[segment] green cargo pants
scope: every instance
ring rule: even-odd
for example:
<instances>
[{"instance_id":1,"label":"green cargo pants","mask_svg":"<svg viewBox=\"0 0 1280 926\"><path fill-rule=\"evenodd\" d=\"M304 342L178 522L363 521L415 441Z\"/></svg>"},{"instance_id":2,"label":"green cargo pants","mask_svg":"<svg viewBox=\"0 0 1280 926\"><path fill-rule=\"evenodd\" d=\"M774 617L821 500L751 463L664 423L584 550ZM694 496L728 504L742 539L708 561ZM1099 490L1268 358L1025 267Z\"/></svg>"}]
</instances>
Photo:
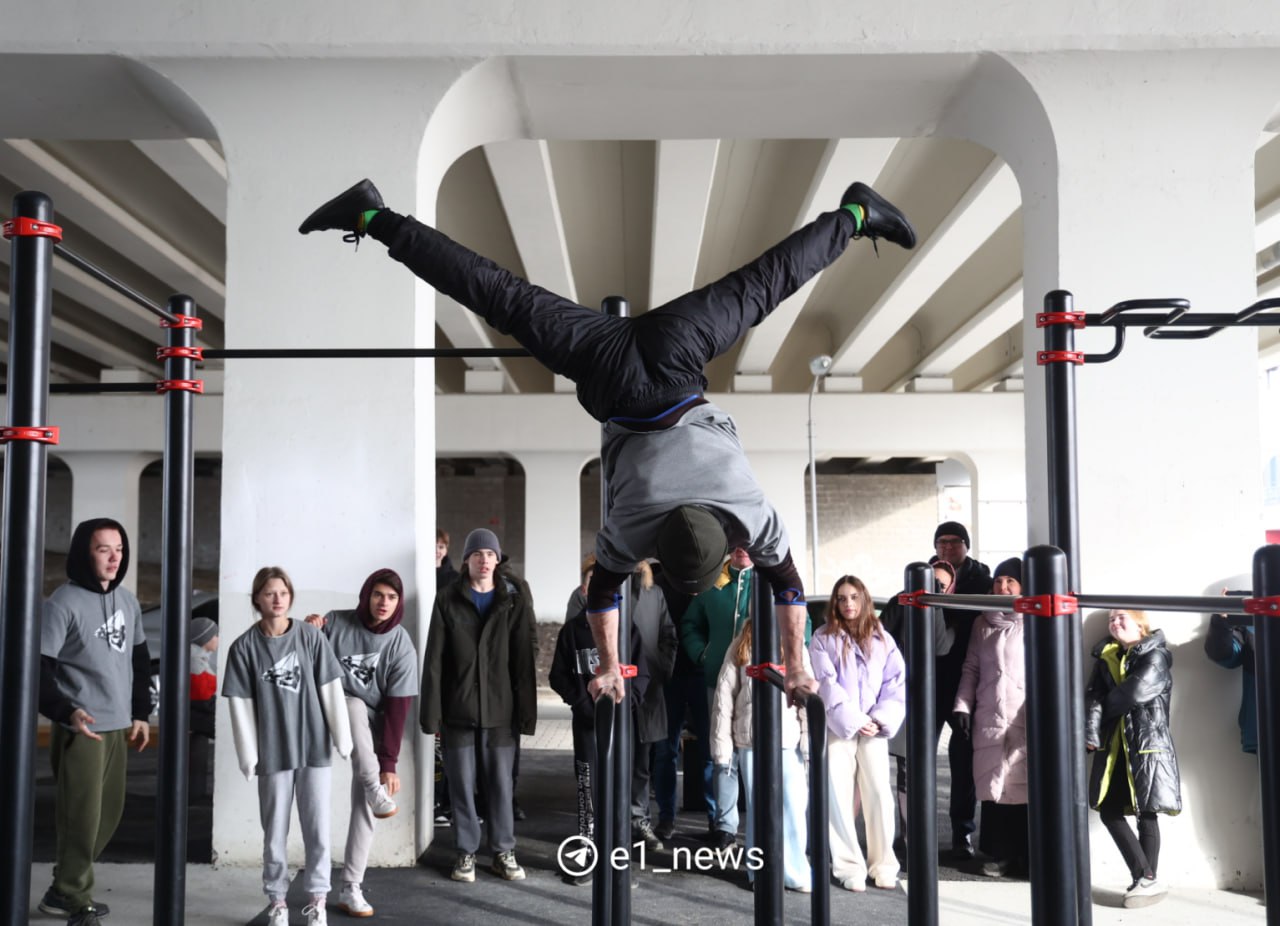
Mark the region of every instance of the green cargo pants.
<instances>
[{"instance_id":1,"label":"green cargo pants","mask_svg":"<svg viewBox=\"0 0 1280 926\"><path fill-rule=\"evenodd\" d=\"M73 911L91 903L94 884L93 864L114 834L123 813L126 781L127 729L101 733L102 741L96 741L54 724L50 739L51 762L56 785L55 797L56 854L52 888L69 900Z\"/></svg>"}]
</instances>

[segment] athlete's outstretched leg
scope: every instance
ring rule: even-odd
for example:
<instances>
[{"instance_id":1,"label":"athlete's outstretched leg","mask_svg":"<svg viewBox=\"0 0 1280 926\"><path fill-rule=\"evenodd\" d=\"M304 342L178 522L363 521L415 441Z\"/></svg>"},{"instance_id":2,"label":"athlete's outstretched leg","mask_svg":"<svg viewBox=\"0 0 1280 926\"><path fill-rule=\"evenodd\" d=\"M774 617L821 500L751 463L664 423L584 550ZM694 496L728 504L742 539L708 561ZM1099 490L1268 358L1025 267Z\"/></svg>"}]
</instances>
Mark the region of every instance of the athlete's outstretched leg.
<instances>
[{"instance_id":1,"label":"athlete's outstretched leg","mask_svg":"<svg viewBox=\"0 0 1280 926\"><path fill-rule=\"evenodd\" d=\"M433 228L386 209L376 187L365 179L318 209L299 226L302 234L318 230L342 230L350 241L368 235L388 246L390 256L401 262L427 283L477 314L499 332L512 335L546 367L577 382L591 376L600 363L601 355L608 355L610 333L619 320L587 308L525 280L459 244Z\"/></svg>"},{"instance_id":2,"label":"athlete's outstretched leg","mask_svg":"<svg viewBox=\"0 0 1280 926\"><path fill-rule=\"evenodd\" d=\"M774 308L842 254L851 238L868 237L874 241L883 238L910 250L915 245L915 232L903 213L864 184L856 182L845 191L839 210L822 214L749 263L701 289L677 298L641 317L655 328L678 324L680 333L664 332L662 340L690 354L681 360L700 367L735 344L749 328L761 322ZM636 336L644 341L644 333Z\"/></svg>"}]
</instances>

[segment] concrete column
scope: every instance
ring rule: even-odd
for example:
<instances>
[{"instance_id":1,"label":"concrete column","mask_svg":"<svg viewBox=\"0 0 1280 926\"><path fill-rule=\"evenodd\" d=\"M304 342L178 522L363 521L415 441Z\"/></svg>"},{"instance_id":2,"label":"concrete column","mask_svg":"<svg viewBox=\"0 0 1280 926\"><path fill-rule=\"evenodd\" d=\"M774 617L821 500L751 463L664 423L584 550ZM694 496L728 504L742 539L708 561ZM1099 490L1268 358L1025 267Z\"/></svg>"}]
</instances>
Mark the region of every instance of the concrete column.
<instances>
[{"instance_id":1,"label":"concrete column","mask_svg":"<svg viewBox=\"0 0 1280 926\"><path fill-rule=\"evenodd\" d=\"M808 460L806 447L797 450L777 451L754 450L749 453L750 463L759 484L785 524L790 537L792 556L806 589L806 595L824 594L823 582L834 581L836 575L819 559L819 586L816 590L809 587L810 549L806 509L807 485L805 474Z\"/></svg>"},{"instance_id":2,"label":"concrete column","mask_svg":"<svg viewBox=\"0 0 1280 926\"><path fill-rule=\"evenodd\" d=\"M993 451L974 453L972 460L974 515L970 526L977 549L974 554L993 569L1001 561L1012 556L1020 557L1028 545L1026 488L1027 482L1025 456L1021 453Z\"/></svg>"},{"instance_id":3,"label":"concrete column","mask_svg":"<svg viewBox=\"0 0 1280 926\"><path fill-rule=\"evenodd\" d=\"M1047 539L1043 384L1033 353L1044 341L1033 320L1047 290L1070 289L1080 310L1098 313L1124 298L1182 296L1201 311L1237 311L1256 299L1253 162L1260 131L1274 103L1278 63L1273 55L1197 52L1140 54L1070 53L985 60L973 84L957 100L944 130L966 134L998 151L1017 172L1023 195L1028 503L1033 543ZM1199 341L1151 341L1133 331L1119 360L1078 369L1081 551L1081 591L1198 595L1211 581L1247 569L1252 550L1261 543L1256 333L1244 328ZM1261 880L1256 804L1241 798L1259 787L1251 762L1226 745L1238 705L1221 702L1207 725L1200 710L1219 670L1207 662L1199 645L1206 616L1156 615L1152 623L1165 631L1178 666L1173 701L1173 734L1181 762L1184 814L1162 823L1161 877L1175 884L1257 887ZM1118 855L1100 826L1094 829L1093 857L1099 883L1124 881ZM1077 348L1099 353L1111 347L1112 335L1085 331L1077 337ZM1101 615L1085 616L1085 645L1090 648L1107 632Z\"/></svg>"},{"instance_id":4,"label":"concrete column","mask_svg":"<svg viewBox=\"0 0 1280 926\"><path fill-rule=\"evenodd\" d=\"M540 621L563 621L565 600L577 582L579 565L584 551L580 550L580 474L588 458L577 452L521 452L514 455L525 469L525 577L532 591L537 616Z\"/></svg>"},{"instance_id":5,"label":"concrete column","mask_svg":"<svg viewBox=\"0 0 1280 926\"><path fill-rule=\"evenodd\" d=\"M159 457L154 454L131 452L63 452L58 455L70 467L72 478L71 522L73 531L76 524L93 518L110 517L121 523L129 537L131 561L129 570L121 584L136 594L140 546L139 481L144 468ZM151 641L152 654L158 654L158 641Z\"/></svg>"}]
</instances>

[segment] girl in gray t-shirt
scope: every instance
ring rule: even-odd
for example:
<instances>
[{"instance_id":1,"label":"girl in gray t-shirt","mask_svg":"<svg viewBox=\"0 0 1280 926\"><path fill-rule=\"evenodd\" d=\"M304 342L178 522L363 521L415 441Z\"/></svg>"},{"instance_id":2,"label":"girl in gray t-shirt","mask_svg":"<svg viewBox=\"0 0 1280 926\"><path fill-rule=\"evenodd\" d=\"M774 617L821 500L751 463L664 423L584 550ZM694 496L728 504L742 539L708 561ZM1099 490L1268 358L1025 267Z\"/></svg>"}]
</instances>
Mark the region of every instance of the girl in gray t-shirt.
<instances>
[{"instance_id":1,"label":"girl in gray t-shirt","mask_svg":"<svg viewBox=\"0 0 1280 926\"><path fill-rule=\"evenodd\" d=\"M234 741L241 770L250 781L257 775L264 843L264 890L270 901L268 926L288 926L287 892L289 887L287 845L290 812L296 797L306 856L304 887L311 900L303 909L309 926L324 923L330 880L330 741L344 759L351 753L351 736L343 689L343 670L324 635L312 626L289 618L294 586L280 567L263 567L253 579L252 604L260 619L230 645L222 691L229 701Z\"/></svg>"}]
</instances>

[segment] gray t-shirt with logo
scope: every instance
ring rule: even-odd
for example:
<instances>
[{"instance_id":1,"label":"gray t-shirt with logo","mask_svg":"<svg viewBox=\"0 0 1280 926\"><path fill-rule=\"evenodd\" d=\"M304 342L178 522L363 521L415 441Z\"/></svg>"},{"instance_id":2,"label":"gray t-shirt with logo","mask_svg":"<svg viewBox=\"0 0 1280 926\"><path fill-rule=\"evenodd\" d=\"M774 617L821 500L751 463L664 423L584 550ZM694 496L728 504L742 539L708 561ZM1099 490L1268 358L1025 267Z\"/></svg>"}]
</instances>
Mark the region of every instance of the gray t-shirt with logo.
<instances>
[{"instance_id":1,"label":"gray t-shirt with logo","mask_svg":"<svg viewBox=\"0 0 1280 926\"><path fill-rule=\"evenodd\" d=\"M90 727L98 733L131 727L132 665L133 648L145 640L139 603L131 592L121 586L105 594L92 591L72 583L66 583L54 591L44 604L41 631L40 653L57 661L55 680L59 688L75 706L85 710L96 720Z\"/></svg>"},{"instance_id":2,"label":"gray t-shirt with logo","mask_svg":"<svg viewBox=\"0 0 1280 926\"><path fill-rule=\"evenodd\" d=\"M324 631L343 670L343 687L347 695L361 700L372 709L379 708L384 697L410 697L419 694L416 653L408 634L401 625L386 633L373 633L362 625L355 610L336 610L326 613Z\"/></svg>"},{"instance_id":3,"label":"gray t-shirt with logo","mask_svg":"<svg viewBox=\"0 0 1280 926\"><path fill-rule=\"evenodd\" d=\"M329 731L319 697L320 687L342 677L343 671L322 632L302 621L290 620L289 629L279 637L266 637L256 623L234 641L229 649L222 688L223 697L251 699L255 705L259 761L255 772L260 776L306 767L326 767L331 765Z\"/></svg>"}]
</instances>

